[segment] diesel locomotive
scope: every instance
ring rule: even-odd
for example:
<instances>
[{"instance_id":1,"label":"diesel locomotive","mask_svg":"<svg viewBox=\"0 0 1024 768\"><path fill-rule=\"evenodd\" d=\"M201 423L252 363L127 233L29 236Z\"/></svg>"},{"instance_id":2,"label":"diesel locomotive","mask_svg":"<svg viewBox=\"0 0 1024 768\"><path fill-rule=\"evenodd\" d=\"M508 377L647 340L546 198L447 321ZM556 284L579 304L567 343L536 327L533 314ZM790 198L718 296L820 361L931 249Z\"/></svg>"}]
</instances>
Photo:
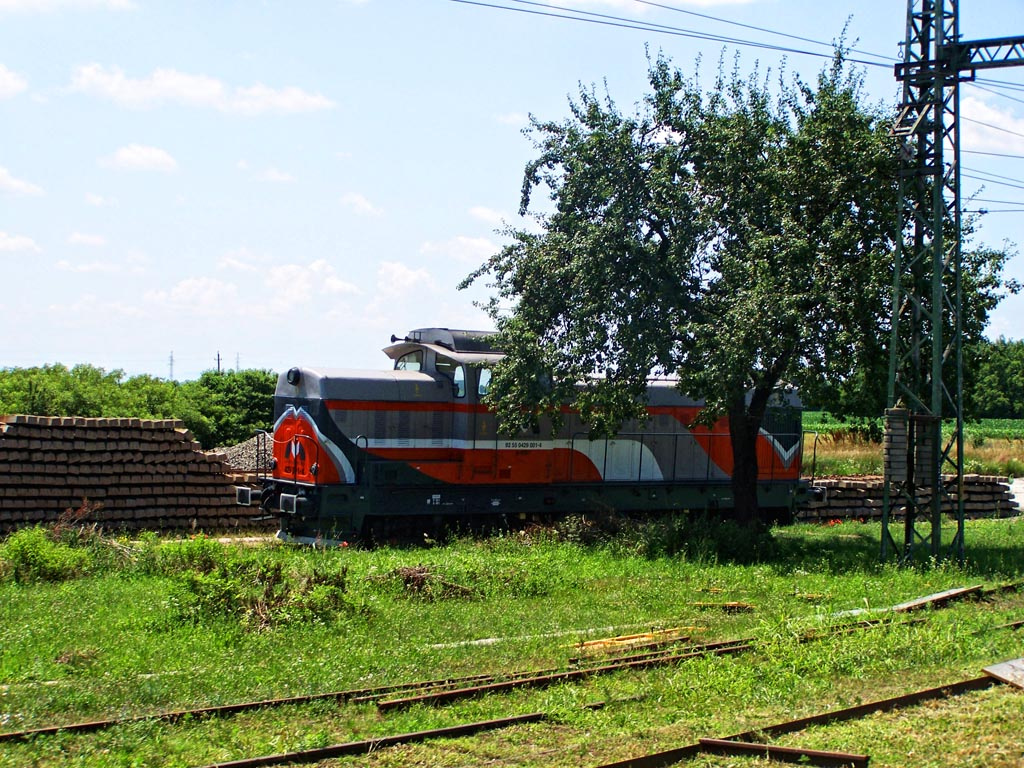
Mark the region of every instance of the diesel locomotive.
<instances>
[{"instance_id":1,"label":"diesel locomotive","mask_svg":"<svg viewBox=\"0 0 1024 768\"><path fill-rule=\"evenodd\" d=\"M671 380L651 380L647 388L647 421L625 423L614 438L591 439L587 427L568 405L561 428L501 434L495 413L484 404L494 365L503 354L492 346L492 332L424 328L396 338L383 351L394 363L387 371L331 370L298 366L280 374L274 398L274 433L265 435L272 458L260 490L238 487L239 504L259 504L266 513L280 518L280 538L302 542L343 542L423 533L450 520L514 525L520 521L603 511L626 513L726 509L732 506L732 454L727 420L706 427L695 423L703 404L680 393ZM759 504L784 516L804 500L807 488L800 480L802 431L798 403L792 396L769 411L758 439Z\"/></svg>"}]
</instances>

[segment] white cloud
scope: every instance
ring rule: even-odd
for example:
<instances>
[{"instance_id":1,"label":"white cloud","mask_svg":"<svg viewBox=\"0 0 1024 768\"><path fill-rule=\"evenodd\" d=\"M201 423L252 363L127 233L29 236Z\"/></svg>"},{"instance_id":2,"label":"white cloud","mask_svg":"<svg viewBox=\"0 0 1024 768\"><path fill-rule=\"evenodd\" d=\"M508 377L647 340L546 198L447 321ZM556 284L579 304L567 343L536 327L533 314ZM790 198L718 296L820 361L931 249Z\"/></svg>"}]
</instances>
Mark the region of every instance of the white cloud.
<instances>
[{"instance_id":1,"label":"white cloud","mask_svg":"<svg viewBox=\"0 0 1024 768\"><path fill-rule=\"evenodd\" d=\"M217 265L218 269L225 270L232 270L243 273L254 273L263 271L269 261L267 257L256 254L247 248L242 247L228 251L222 256Z\"/></svg>"},{"instance_id":2,"label":"white cloud","mask_svg":"<svg viewBox=\"0 0 1024 768\"><path fill-rule=\"evenodd\" d=\"M107 245L107 240L103 236L77 232L73 232L68 239L69 244L86 246L91 247L99 247Z\"/></svg>"},{"instance_id":3,"label":"white cloud","mask_svg":"<svg viewBox=\"0 0 1024 768\"><path fill-rule=\"evenodd\" d=\"M289 87L281 89L273 89L260 84L251 87L235 89L226 111L249 115L254 115L266 112L287 113L308 112L331 108L336 105L322 94L312 94L295 87Z\"/></svg>"},{"instance_id":4,"label":"white cloud","mask_svg":"<svg viewBox=\"0 0 1024 768\"><path fill-rule=\"evenodd\" d=\"M427 255L438 254L446 260L453 260L463 263L479 264L485 261L498 250L498 246L486 238L474 238L463 236L459 236L442 243L425 242L421 247L420 252Z\"/></svg>"},{"instance_id":5,"label":"white cloud","mask_svg":"<svg viewBox=\"0 0 1024 768\"><path fill-rule=\"evenodd\" d=\"M973 96L962 99L960 112L962 145L964 149L1015 154L1024 153L1024 118L1018 117L1008 111L998 109Z\"/></svg>"},{"instance_id":6,"label":"white cloud","mask_svg":"<svg viewBox=\"0 0 1024 768\"><path fill-rule=\"evenodd\" d=\"M87 193L85 196L85 201L90 205L97 207L111 206L116 204L115 200L111 198L107 198L101 195L93 193Z\"/></svg>"},{"instance_id":7,"label":"white cloud","mask_svg":"<svg viewBox=\"0 0 1024 768\"><path fill-rule=\"evenodd\" d=\"M295 181L295 177L288 173L273 167L270 167L263 172L260 177L262 180L275 183L291 183Z\"/></svg>"},{"instance_id":8,"label":"white cloud","mask_svg":"<svg viewBox=\"0 0 1024 768\"><path fill-rule=\"evenodd\" d=\"M71 304L62 303L49 305L48 312L65 323L79 329L82 323L95 323L100 320L104 325L104 329L108 329L110 320L115 317L134 318L143 317L145 313L138 307L122 303L105 298L101 300L92 294L85 294L75 302Z\"/></svg>"},{"instance_id":9,"label":"white cloud","mask_svg":"<svg viewBox=\"0 0 1024 768\"><path fill-rule=\"evenodd\" d=\"M420 291L436 289L436 283L426 268L413 269L402 263L385 261L379 267L377 277L377 285L379 294L384 296L397 297L406 295L415 289Z\"/></svg>"},{"instance_id":10,"label":"white cloud","mask_svg":"<svg viewBox=\"0 0 1024 768\"><path fill-rule=\"evenodd\" d=\"M111 273L120 272L119 268L116 264L109 262L101 262L73 263L66 260L59 260L55 266L60 270L75 273Z\"/></svg>"},{"instance_id":11,"label":"white cloud","mask_svg":"<svg viewBox=\"0 0 1024 768\"><path fill-rule=\"evenodd\" d=\"M525 113L512 112L514 113L510 113L500 114L495 116L495 120L500 124L520 127L524 127L529 124L529 116Z\"/></svg>"},{"instance_id":12,"label":"white cloud","mask_svg":"<svg viewBox=\"0 0 1024 768\"><path fill-rule=\"evenodd\" d=\"M0 0L0 12L49 12L63 10L83 9L132 10L137 6L130 0Z\"/></svg>"},{"instance_id":13,"label":"white cloud","mask_svg":"<svg viewBox=\"0 0 1024 768\"><path fill-rule=\"evenodd\" d=\"M118 67L107 68L97 62L79 67L73 72L71 87L75 91L96 95L110 100L122 106L139 109L157 106L167 103L215 109L222 112L251 116L267 113L285 114L315 111L332 108L336 105L323 95L292 87L276 89L260 84L247 87L230 87L220 80L206 75L194 75L167 68L156 69L146 78L130 78Z\"/></svg>"},{"instance_id":14,"label":"white cloud","mask_svg":"<svg viewBox=\"0 0 1024 768\"><path fill-rule=\"evenodd\" d=\"M382 215L383 211L371 203L367 198L360 194L356 193L348 193L342 197L340 201L342 205L358 215L371 216L377 216Z\"/></svg>"},{"instance_id":15,"label":"white cloud","mask_svg":"<svg viewBox=\"0 0 1024 768\"><path fill-rule=\"evenodd\" d=\"M147 292L144 297L147 302L174 310L185 310L201 316L221 316L243 314L255 312L255 308L247 308L249 303L239 300L239 289L235 284L204 276L184 279L177 283L168 291L155 291Z\"/></svg>"},{"instance_id":16,"label":"white cloud","mask_svg":"<svg viewBox=\"0 0 1024 768\"><path fill-rule=\"evenodd\" d=\"M0 64L0 99L11 98L23 92L28 88L28 84L24 77L8 69L4 65Z\"/></svg>"},{"instance_id":17,"label":"white cloud","mask_svg":"<svg viewBox=\"0 0 1024 768\"><path fill-rule=\"evenodd\" d=\"M285 264L272 267L266 271L265 285L275 290L277 304L284 304L277 309L287 309L288 305L309 300L317 295L357 294L362 293L356 285L340 278L333 267L323 258L306 265L294 264Z\"/></svg>"},{"instance_id":18,"label":"white cloud","mask_svg":"<svg viewBox=\"0 0 1024 768\"><path fill-rule=\"evenodd\" d=\"M475 206L469 209L469 214L474 218L494 226L499 226L503 224L506 218L502 213L483 206Z\"/></svg>"},{"instance_id":19,"label":"white cloud","mask_svg":"<svg viewBox=\"0 0 1024 768\"><path fill-rule=\"evenodd\" d=\"M13 235L0 231L0 252L22 252L26 251L35 252L41 252L41 248L30 238L26 236Z\"/></svg>"},{"instance_id":20,"label":"white cloud","mask_svg":"<svg viewBox=\"0 0 1024 768\"><path fill-rule=\"evenodd\" d=\"M26 181L15 178L5 167L0 167L0 190L16 195L23 196L38 196L43 195L43 189L36 185Z\"/></svg>"},{"instance_id":21,"label":"white cloud","mask_svg":"<svg viewBox=\"0 0 1024 768\"><path fill-rule=\"evenodd\" d=\"M177 170L177 163L171 155L163 149L135 144L119 148L113 155L101 159L101 165L128 170L171 172Z\"/></svg>"}]
</instances>

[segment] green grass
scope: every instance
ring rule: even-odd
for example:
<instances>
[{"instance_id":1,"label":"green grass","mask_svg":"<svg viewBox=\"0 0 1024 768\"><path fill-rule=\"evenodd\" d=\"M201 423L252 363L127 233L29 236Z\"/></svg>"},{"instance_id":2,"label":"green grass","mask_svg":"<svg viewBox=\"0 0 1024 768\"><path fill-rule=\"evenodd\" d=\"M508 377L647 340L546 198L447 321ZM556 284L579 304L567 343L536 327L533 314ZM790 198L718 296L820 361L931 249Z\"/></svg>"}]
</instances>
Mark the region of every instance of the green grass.
<instances>
[{"instance_id":1,"label":"green grass","mask_svg":"<svg viewBox=\"0 0 1024 768\"><path fill-rule=\"evenodd\" d=\"M369 757L339 759L329 765L594 765L973 675L986 664L1020 656L1021 633L991 628L1024 617L1024 594L1015 593L926 612L922 623L873 628L814 642L799 642L805 630L832 626L836 611L879 608L956 586L1024 579L1024 519L968 522L967 565L904 569L877 563L879 528L871 525L797 526L775 531L771 556L749 564L729 563L704 548L699 557L661 556L664 527L630 532L588 547L546 535L508 535L479 541L461 540L437 548L315 551L272 544L244 549L199 539L188 542L115 542L121 558L110 558L102 541L78 542L72 549L92 553L88 564L74 558L64 581L35 579L0 568L0 731L473 673L565 667L577 641L670 626L692 626L697 641L755 636L756 652L590 679L580 682L380 715L370 705L319 703L174 724L148 720L95 733L46 737L26 743L0 743L0 766L190 766L530 712L549 712L553 722L512 728L479 736L385 749ZM906 765L905 734L921 746L916 765L947 765L945 752L928 746L946 741L965 751L988 744L990 759L999 746L985 735L1024 716L1024 696L993 692L951 702L942 717L910 713L808 732L787 737L787 743L872 754L872 765ZM237 610L206 602L182 612L191 573L217 573L247 601ZM255 560L289 584L275 592L231 584L255 571L220 564ZM317 613L296 612L310 594L344 571L344 599ZM741 601L756 606L751 613L730 614L696 604ZM429 575L416 591L401 576L410 571ZM245 612L255 604L272 619L254 622ZM583 707L598 700L608 702L600 711ZM699 765L734 764L719 757Z\"/></svg>"}]
</instances>

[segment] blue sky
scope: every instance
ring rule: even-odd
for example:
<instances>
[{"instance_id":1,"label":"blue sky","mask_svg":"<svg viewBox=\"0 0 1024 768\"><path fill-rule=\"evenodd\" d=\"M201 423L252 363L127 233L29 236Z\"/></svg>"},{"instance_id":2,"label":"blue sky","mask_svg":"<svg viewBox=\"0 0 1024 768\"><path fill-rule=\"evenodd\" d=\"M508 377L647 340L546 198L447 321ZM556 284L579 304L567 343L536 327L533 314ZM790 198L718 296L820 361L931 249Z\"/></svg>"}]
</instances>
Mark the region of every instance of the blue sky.
<instances>
[{"instance_id":1,"label":"blue sky","mask_svg":"<svg viewBox=\"0 0 1024 768\"><path fill-rule=\"evenodd\" d=\"M529 115L561 120L580 84L602 84L625 110L641 99L646 87L646 46L690 72L698 55L711 73L721 53L739 50L741 70L785 68L811 77L826 63L820 58L439 0L267 0L0 0L0 366L85 363L166 377L188 379L216 365L283 369L297 364L373 368L388 364L380 350L392 334L432 325L486 329L490 322L474 305L487 290L458 291L455 284L502 244L501 223L520 224L517 213L523 168L534 149L521 132ZM895 57L906 31L904 0L715 0L642 3L631 0L548 0L548 4L805 50L827 51L823 46L714 21L696 13L830 43L849 19L848 38L865 51ZM1024 67L986 75L1017 88L965 86L962 135L965 150L1024 156ZM1014 202L973 205L1018 212L989 214L982 223L981 241L1024 243L1024 159L966 153L965 173L990 180L980 198ZM1023 0L960 1L961 30L967 40L1024 34ZM1024 298L1007 300L994 319L989 334L1022 338ZM899 90L889 64L865 71L871 99L894 103ZM1023 255L1012 262L1009 274L1024 280ZM496 4L543 11L514 0L493 0ZM965 178L965 192L975 192L980 181Z\"/></svg>"}]
</instances>

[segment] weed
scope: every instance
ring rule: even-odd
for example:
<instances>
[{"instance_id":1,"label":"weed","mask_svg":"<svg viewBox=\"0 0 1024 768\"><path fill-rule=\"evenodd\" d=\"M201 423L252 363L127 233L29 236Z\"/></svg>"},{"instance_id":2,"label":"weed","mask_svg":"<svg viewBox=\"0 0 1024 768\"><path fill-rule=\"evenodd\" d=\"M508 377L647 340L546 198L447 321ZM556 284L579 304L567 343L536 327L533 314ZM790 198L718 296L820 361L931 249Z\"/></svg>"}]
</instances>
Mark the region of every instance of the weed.
<instances>
[{"instance_id":1,"label":"weed","mask_svg":"<svg viewBox=\"0 0 1024 768\"><path fill-rule=\"evenodd\" d=\"M192 572L207 574L212 572L224 564L226 559L226 550L220 543L203 535L200 535L179 541L166 543L155 551L155 563L157 572L167 575L172 575Z\"/></svg>"},{"instance_id":2,"label":"weed","mask_svg":"<svg viewBox=\"0 0 1024 768\"><path fill-rule=\"evenodd\" d=\"M99 535L99 526L98 513L103 507L102 502L90 502L88 498L83 496L81 503L78 508L70 507L66 508L58 517L57 521L50 527L50 534L56 540L61 541L78 542L83 539L90 539ZM92 519L90 527L85 525Z\"/></svg>"},{"instance_id":3,"label":"weed","mask_svg":"<svg viewBox=\"0 0 1024 768\"><path fill-rule=\"evenodd\" d=\"M0 549L0 558L8 562L10 572L18 583L47 582L58 582L79 577L89 572L94 564L94 558L88 549L77 549L62 542L54 541L50 531L40 526L18 530L9 536Z\"/></svg>"},{"instance_id":4,"label":"weed","mask_svg":"<svg viewBox=\"0 0 1024 768\"><path fill-rule=\"evenodd\" d=\"M309 569L287 569L283 562L253 555L228 557L222 554L220 561L211 567L197 570L184 570L174 574L176 586L171 597L172 612L178 621L197 623L216 617L238 620L244 628L261 631L274 627L299 623L327 624L340 613L360 611L358 606L347 599L347 567L333 568L325 564L318 564Z\"/></svg>"}]
</instances>

